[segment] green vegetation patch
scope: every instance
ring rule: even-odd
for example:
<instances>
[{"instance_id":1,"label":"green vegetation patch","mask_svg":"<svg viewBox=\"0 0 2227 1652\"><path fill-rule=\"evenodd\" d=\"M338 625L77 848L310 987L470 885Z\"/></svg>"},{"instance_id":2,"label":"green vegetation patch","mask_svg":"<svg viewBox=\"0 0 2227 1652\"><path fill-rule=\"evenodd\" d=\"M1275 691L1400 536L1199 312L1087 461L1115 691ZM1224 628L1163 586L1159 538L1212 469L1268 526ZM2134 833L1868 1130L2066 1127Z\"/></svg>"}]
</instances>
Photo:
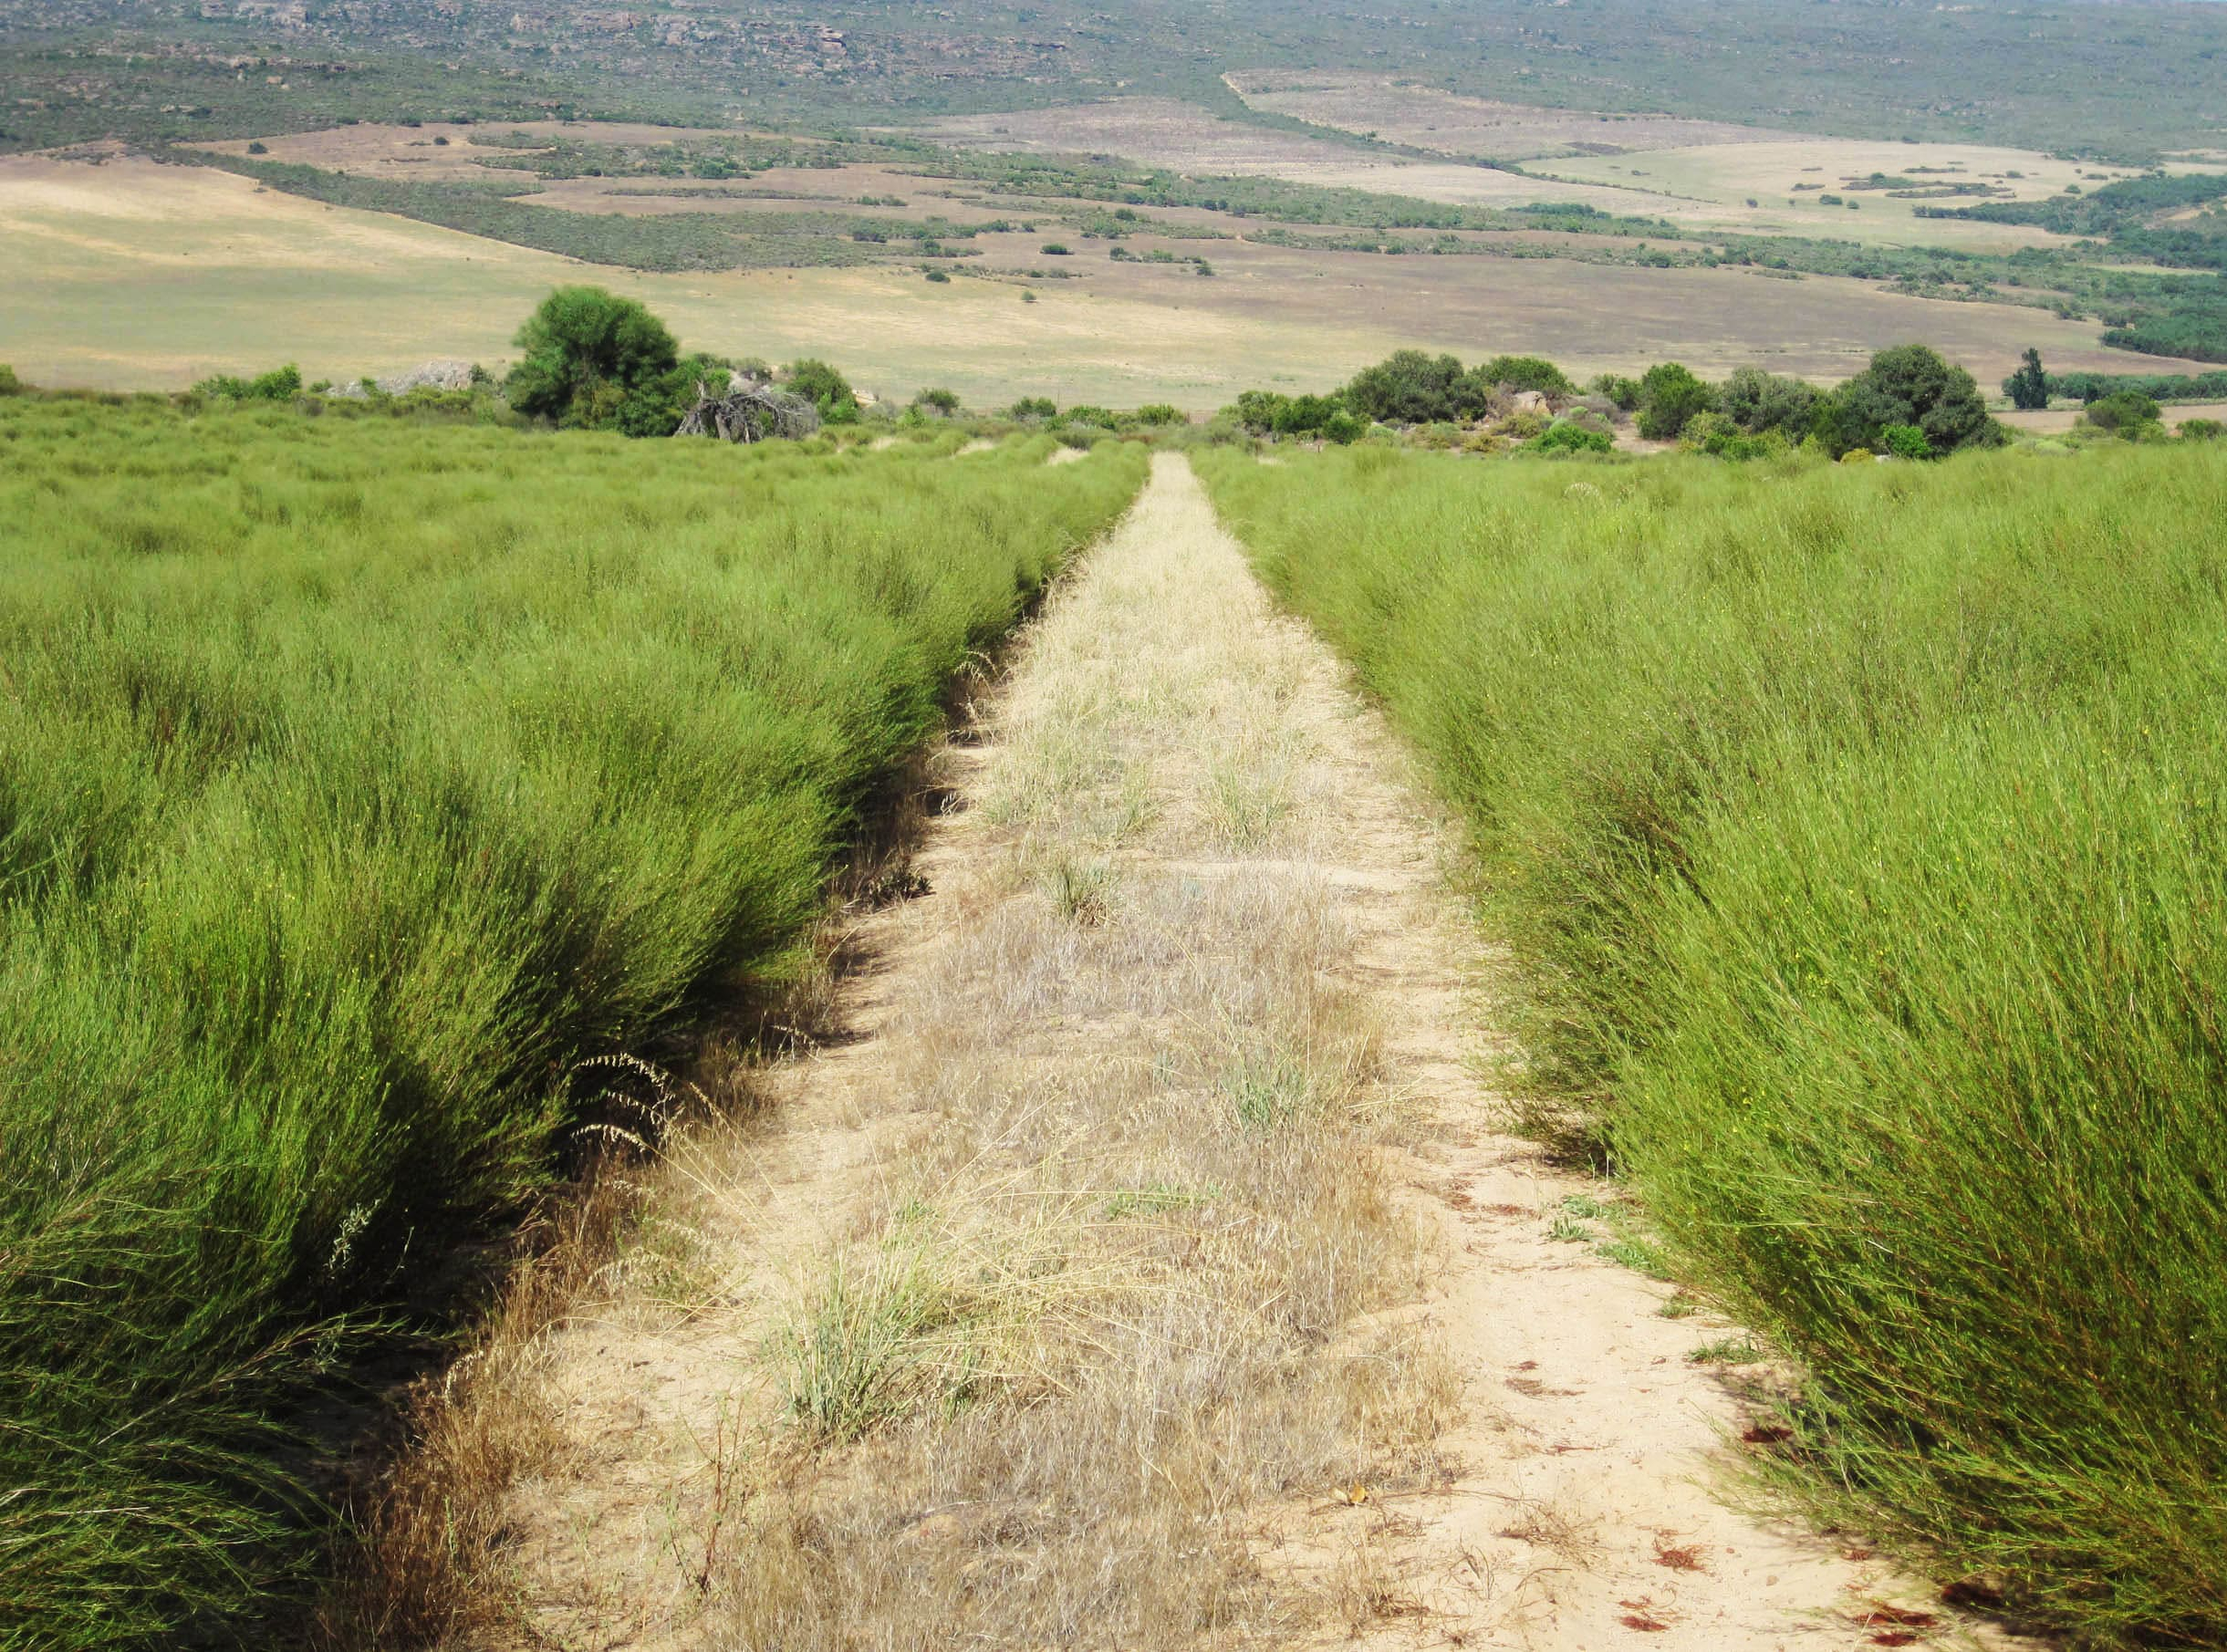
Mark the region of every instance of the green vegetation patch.
<instances>
[{"instance_id":1,"label":"green vegetation patch","mask_svg":"<svg viewBox=\"0 0 2227 1652\"><path fill-rule=\"evenodd\" d=\"M1276 468L1214 451L1198 457L1218 506L1275 588L1349 658L1466 811L1488 911L1528 979L1535 1119L1631 1174L1679 1271L1805 1365L1795 1484L1826 1513L1886 1533L1951 1577L1992 1577L2018 1609L2099 1637L2227 1645L2216 1580L2227 1570L2227 1223L2222 1222L2227 1083L2227 760L2215 710L2227 688L2227 451L2193 442L2150 448L2107 442L2068 460L1982 452L1935 465L1711 464L1690 457L1595 471L1582 492L1543 467L1477 464L1373 446L1296 455Z\"/></svg>"},{"instance_id":2,"label":"green vegetation patch","mask_svg":"<svg viewBox=\"0 0 2227 1652\"><path fill-rule=\"evenodd\" d=\"M956 464L901 449L878 455L314 418L268 405L190 416L166 404L6 398L0 415L0 1644L61 1647L171 1643L285 1611L321 1521L297 1472L286 1422L385 1305L410 1296L463 1239L542 1187L578 1120L570 1071L584 1057L636 1050L786 968L873 786L940 722L945 682L1136 490L1143 459L1124 446L1049 471L1045 439Z\"/></svg>"}]
</instances>

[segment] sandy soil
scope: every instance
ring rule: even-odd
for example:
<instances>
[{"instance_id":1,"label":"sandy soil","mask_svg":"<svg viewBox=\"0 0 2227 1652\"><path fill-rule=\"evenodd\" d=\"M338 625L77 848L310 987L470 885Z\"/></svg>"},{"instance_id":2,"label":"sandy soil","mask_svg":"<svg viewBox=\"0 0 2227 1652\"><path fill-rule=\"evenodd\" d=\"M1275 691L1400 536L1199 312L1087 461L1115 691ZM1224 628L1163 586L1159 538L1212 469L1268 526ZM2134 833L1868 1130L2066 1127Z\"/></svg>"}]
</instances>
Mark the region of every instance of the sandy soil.
<instances>
[{"instance_id":1,"label":"sandy soil","mask_svg":"<svg viewBox=\"0 0 2227 1652\"><path fill-rule=\"evenodd\" d=\"M1443 878L1453 836L1322 643L1273 612L1180 456L1162 456L1138 509L1062 594L970 738L946 754L944 805L913 864L933 891L860 920L834 1004L844 1037L774 1074L762 1121L682 1143L661 1223L692 1237L627 1260L550 1347L547 1392L569 1444L515 1501L526 1638L574 1647L1465 1646L1591 1652L1644 1632L1697 1652L1868 1644L1882 1604L1929 1614L1928 1640L1967 1628L1854 1544L1758 1524L1704 1489L1743 1411L1730 1386L1687 1355L1728 1326L1660 1313L1671 1293L1569 1239L1569 1199L1615 1197L1560 1175L1504 1133L1489 1084L1495 964ZM1025 1232L1027 1265L1000 1277L1086 1281L1006 1363L1057 1376L1035 1402L906 1415L856 1448L785 1447L775 1347L832 1257L887 1255L892 1232L929 1248L964 1232L980 1258ZM1228 1055L1274 1025L1361 1036L1329 1116L1291 1115L1287 1152L1226 1124ZM1343 1321L1293 1342L1226 1286L1342 1303ZM1077 930L1046 910L1046 871L1088 848L1102 915ZM1174 1250L1107 1248L1108 1192L1161 1210ZM1292 1266L1333 1231L1326 1273ZM1264 1206L1232 1178L1276 1178ZM1212 1418L1209 1449L1185 1430Z\"/></svg>"}]
</instances>

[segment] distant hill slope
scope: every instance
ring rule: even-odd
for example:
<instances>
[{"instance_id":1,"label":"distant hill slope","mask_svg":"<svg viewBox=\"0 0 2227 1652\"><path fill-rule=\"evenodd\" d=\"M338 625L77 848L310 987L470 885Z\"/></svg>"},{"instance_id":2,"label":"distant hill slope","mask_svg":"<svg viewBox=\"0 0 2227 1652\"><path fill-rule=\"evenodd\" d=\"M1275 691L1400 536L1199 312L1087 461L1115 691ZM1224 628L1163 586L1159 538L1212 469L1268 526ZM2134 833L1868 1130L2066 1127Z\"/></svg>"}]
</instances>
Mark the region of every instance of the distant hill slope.
<instances>
[{"instance_id":1,"label":"distant hill slope","mask_svg":"<svg viewBox=\"0 0 2227 1652\"><path fill-rule=\"evenodd\" d=\"M1400 0L1368 8L1296 7L1244 0L1209 9L1171 0L1043 0L1029 6L958 0L931 9L896 0L700 0L684 7L660 0L360 0L343 7L311 0L0 0L0 68L13 97L0 108L1 144L18 147L104 135L245 136L298 119L546 112L857 120L879 111L958 112L1056 102L1126 90L1177 93L1241 111L1220 77L1233 70L1342 68L1420 76L1447 91L1583 109L1663 113L1841 135L1971 140L2128 157L2215 145L2227 6L2201 1L2102 5L2066 0L1919 9L1878 0L1788 9L1762 0L1578 0L1549 8L1513 0L1444 8Z\"/></svg>"}]
</instances>

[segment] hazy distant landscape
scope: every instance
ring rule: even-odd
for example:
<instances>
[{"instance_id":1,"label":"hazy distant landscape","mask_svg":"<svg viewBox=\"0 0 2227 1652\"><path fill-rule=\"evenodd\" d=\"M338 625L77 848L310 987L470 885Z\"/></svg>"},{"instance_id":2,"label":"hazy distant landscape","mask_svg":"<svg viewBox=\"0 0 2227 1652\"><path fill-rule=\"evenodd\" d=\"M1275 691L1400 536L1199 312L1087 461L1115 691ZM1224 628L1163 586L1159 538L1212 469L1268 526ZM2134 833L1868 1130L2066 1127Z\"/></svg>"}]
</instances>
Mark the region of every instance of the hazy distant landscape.
<instances>
[{"instance_id":1,"label":"hazy distant landscape","mask_svg":"<svg viewBox=\"0 0 2227 1652\"><path fill-rule=\"evenodd\" d=\"M1246 363L1292 361L1293 384L1327 344L1339 372L1404 341L1535 349L1601 369L1676 354L1723 364L1785 350L1788 369L1831 378L1899 338L1930 338L1992 381L2031 343L2076 367L2103 369L2105 340L2152 369L2227 358L2216 194L2134 208L2082 234L1989 211L2140 178L2197 176L2227 137L2207 109L2227 14L2206 5L1910 11L1850 5L1795 19L1767 6L1659 10L1606 4L1416 16L1388 31L1345 14L1138 8L1117 26L1085 11L850 6L794 13L352 6L23 6L4 17L10 106L0 120L0 208L16 302L0 325L0 353L50 383L181 385L234 359L234 339L347 243L354 361L326 354L311 317L293 351L329 372L393 371L431 355L496 356L515 296L571 261L677 279L619 278L707 317L705 338L737 351L837 328L859 340L852 368L884 394L1006 374L961 337L1026 356L1051 395L1169 397L1203 412L1233 394ZM115 317L113 343L96 350L41 317L85 307ZM1193 342L1178 363L1122 351L1144 318ZM167 310L162 350L128 343L156 291ZM192 249L142 244L167 213L194 227ZM403 218L455 234L381 230ZM1761 71L1785 101L1752 100Z\"/></svg>"}]
</instances>

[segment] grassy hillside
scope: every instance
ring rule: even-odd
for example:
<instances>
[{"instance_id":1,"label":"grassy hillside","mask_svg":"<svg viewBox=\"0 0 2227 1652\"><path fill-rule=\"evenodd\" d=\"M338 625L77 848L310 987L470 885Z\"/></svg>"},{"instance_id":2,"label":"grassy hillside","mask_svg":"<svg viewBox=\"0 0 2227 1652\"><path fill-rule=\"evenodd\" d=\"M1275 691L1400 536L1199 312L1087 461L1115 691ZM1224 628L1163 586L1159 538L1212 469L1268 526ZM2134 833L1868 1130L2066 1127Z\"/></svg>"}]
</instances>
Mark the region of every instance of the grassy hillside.
<instances>
[{"instance_id":1,"label":"grassy hillside","mask_svg":"<svg viewBox=\"0 0 2227 1652\"><path fill-rule=\"evenodd\" d=\"M1486 909L1514 946L1529 992L1537 1108L1568 1116L1636 1179L1685 1272L1797 1356L1808 1372L1786 1453L1812 1497L2045 1618L2114 1639L2148 1633L2227 1646L2216 1584L2227 1563L2227 1223L2226 1081L2227 759L2216 715L2227 681L2227 453L2194 444L2047 461L2013 452L1893 468L1486 465L1369 449L1296 456L1278 468L1218 452L1202 465L1220 507L1277 589L1342 649L1469 815Z\"/></svg>"},{"instance_id":2,"label":"grassy hillside","mask_svg":"<svg viewBox=\"0 0 2227 1652\"><path fill-rule=\"evenodd\" d=\"M946 680L1003 629L1065 556L1126 505L1142 474L1134 449L1047 471L1046 440L980 456L775 452L245 413L183 417L166 407L0 400L0 1647L131 1646L281 1601L316 1514L289 1468L287 1412L341 1356L367 1308L398 1299L473 1225L535 1189L568 1127L573 1064L630 1047L783 966L869 787L938 723Z\"/></svg>"}]
</instances>

